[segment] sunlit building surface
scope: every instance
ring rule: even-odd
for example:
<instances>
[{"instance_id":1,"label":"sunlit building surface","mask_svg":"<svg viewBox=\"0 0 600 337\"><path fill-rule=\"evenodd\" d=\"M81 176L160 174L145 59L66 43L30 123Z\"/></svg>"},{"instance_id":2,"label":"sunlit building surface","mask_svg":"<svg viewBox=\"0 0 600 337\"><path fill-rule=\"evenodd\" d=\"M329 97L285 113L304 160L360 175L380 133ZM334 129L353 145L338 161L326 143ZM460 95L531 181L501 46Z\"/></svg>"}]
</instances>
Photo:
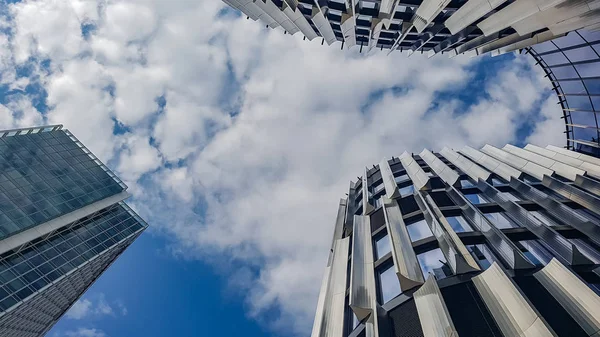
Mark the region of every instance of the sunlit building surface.
<instances>
[{"instance_id":1,"label":"sunlit building surface","mask_svg":"<svg viewBox=\"0 0 600 337\"><path fill-rule=\"evenodd\" d=\"M425 150L418 154L405 153L365 170L356 182L351 182L347 197L340 201L328 260L317 306L312 337L364 337L505 336L556 336L575 337L592 336L600 331L600 165L600 159L562 148L527 145L523 148L507 145L501 148L487 145L478 150L467 146L457 151L446 147L438 153Z\"/></svg>"},{"instance_id":2,"label":"sunlit building surface","mask_svg":"<svg viewBox=\"0 0 600 337\"><path fill-rule=\"evenodd\" d=\"M130 196L126 191L127 187L79 141L68 131L57 125L44 127L4 131L0 131L0 337L32 337L43 336L66 311L140 234L148 225L122 201Z\"/></svg>"},{"instance_id":3,"label":"sunlit building surface","mask_svg":"<svg viewBox=\"0 0 600 337\"><path fill-rule=\"evenodd\" d=\"M569 33L567 36L535 45L522 51L532 55L538 64L543 68L557 95L564 114L568 147L600 158L600 125L599 121L600 113L600 32L593 32L582 30Z\"/></svg>"},{"instance_id":4,"label":"sunlit building surface","mask_svg":"<svg viewBox=\"0 0 600 337\"><path fill-rule=\"evenodd\" d=\"M600 25L599 2L595 0L572 1L568 0L539 1L527 0L372 0L223 0L228 5L240 11L250 19L259 20L268 27L281 29L290 34L300 33L310 40L317 38L330 45L338 41L347 48L355 46L369 50L374 48L405 51L409 53L425 52L430 56L445 52L451 56L466 53L474 56L490 52L495 55L523 48L562 36L571 31L583 28L594 31Z\"/></svg>"}]
</instances>

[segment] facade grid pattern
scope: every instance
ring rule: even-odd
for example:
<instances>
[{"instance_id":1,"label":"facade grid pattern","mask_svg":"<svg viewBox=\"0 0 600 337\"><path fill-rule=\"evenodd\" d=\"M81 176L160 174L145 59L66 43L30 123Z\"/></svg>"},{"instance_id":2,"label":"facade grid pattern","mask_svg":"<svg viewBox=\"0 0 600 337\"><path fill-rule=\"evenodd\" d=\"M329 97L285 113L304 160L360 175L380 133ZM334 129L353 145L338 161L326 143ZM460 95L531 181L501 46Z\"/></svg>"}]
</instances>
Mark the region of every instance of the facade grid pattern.
<instances>
[{"instance_id":1,"label":"facade grid pattern","mask_svg":"<svg viewBox=\"0 0 600 337\"><path fill-rule=\"evenodd\" d=\"M321 288L312 337L474 336L512 336L532 334L543 336L588 336L600 330L600 169L596 158L556 147L541 148L531 145L519 149L509 145L499 149L487 145L479 150L467 147L457 151L445 148L439 153L404 154L398 158L387 159L365 171L365 176L352 183L347 198L340 201L332 243L334 248L347 239L355 245L346 258L335 258L336 249L330 250L325 282ZM344 289L345 303L332 300L331 289ZM370 223L371 241L364 239L364 223ZM373 250L373 262L364 261L364 250ZM374 275L373 280L353 277L357 275ZM360 300L375 297L373 305ZM582 162L591 163L583 170L578 169ZM346 270L346 275L335 274L334 270ZM409 186L408 193L397 193Z\"/></svg>"}]
</instances>

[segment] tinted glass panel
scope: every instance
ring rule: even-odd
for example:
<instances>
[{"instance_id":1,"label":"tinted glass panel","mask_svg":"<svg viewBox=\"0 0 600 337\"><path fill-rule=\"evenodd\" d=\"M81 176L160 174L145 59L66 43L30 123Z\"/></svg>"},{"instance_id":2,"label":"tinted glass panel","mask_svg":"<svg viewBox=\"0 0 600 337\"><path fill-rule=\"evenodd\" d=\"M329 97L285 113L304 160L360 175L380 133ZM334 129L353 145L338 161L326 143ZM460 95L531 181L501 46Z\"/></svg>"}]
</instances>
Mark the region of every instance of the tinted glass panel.
<instances>
[{"instance_id":1,"label":"tinted glass panel","mask_svg":"<svg viewBox=\"0 0 600 337\"><path fill-rule=\"evenodd\" d=\"M472 231L472 229L467 222L462 216L455 216L453 217L446 217L446 219L450 224L452 228L455 232L463 232Z\"/></svg>"},{"instance_id":2,"label":"tinted glass panel","mask_svg":"<svg viewBox=\"0 0 600 337\"><path fill-rule=\"evenodd\" d=\"M0 215L0 239L29 228L120 192L124 189L113 179L63 131L55 131L13 136L0 138Z\"/></svg>"},{"instance_id":3,"label":"tinted glass panel","mask_svg":"<svg viewBox=\"0 0 600 337\"><path fill-rule=\"evenodd\" d=\"M380 288L382 300L383 304L388 302L395 297L401 293L399 282L398 278L396 274L393 265L387 269L379 274Z\"/></svg>"},{"instance_id":4,"label":"tinted glass panel","mask_svg":"<svg viewBox=\"0 0 600 337\"><path fill-rule=\"evenodd\" d=\"M414 242L421 239L429 237L433 235L426 221L424 219L417 222L407 225L407 229L412 242Z\"/></svg>"},{"instance_id":5,"label":"tinted glass panel","mask_svg":"<svg viewBox=\"0 0 600 337\"><path fill-rule=\"evenodd\" d=\"M380 258L382 257L391 251L391 242L389 237L387 234L376 240L376 258Z\"/></svg>"},{"instance_id":6,"label":"tinted glass panel","mask_svg":"<svg viewBox=\"0 0 600 337\"><path fill-rule=\"evenodd\" d=\"M434 274L438 280L446 277L452 275L451 269L447 266L445 258L441 250L439 248L417 255L418 260L425 279L429 276L430 273Z\"/></svg>"}]
</instances>

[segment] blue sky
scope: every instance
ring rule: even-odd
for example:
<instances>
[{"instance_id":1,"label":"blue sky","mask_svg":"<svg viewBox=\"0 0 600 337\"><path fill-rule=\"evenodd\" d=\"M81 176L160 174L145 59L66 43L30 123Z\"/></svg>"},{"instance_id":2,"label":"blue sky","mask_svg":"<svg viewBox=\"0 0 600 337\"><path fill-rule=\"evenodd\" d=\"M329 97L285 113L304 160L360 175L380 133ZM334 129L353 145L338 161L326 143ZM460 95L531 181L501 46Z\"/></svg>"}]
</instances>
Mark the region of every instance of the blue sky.
<instances>
[{"instance_id":1,"label":"blue sky","mask_svg":"<svg viewBox=\"0 0 600 337\"><path fill-rule=\"evenodd\" d=\"M496 58L427 57L380 53L359 54L357 49L346 51L271 30L228 9L220 0L190 1L134 0L123 1L85 0L11 2L0 5L0 123L1 129L46 124L63 124L126 182L133 197L129 202L151 226L96 283L48 335L55 337L194 336L215 333L225 336L304 336L309 333L337 205L349 182L382 158L427 148L495 145L531 143L565 145L561 112L545 78L529 57L511 54Z\"/></svg>"}]
</instances>

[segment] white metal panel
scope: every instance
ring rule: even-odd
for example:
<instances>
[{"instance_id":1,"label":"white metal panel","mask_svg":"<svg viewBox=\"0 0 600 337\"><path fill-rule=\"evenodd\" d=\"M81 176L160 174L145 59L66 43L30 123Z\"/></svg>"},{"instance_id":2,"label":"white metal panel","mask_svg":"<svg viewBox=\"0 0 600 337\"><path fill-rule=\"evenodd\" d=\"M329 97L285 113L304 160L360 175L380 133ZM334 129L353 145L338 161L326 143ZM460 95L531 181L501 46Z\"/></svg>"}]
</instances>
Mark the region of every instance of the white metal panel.
<instances>
[{"instance_id":1,"label":"white metal panel","mask_svg":"<svg viewBox=\"0 0 600 337\"><path fill-rule=\"evenodd\" d=\"M553 258L545 267L533 275L552 295L569 314L583 329L589 336L595 336L600 330L600 297L568 269L555 259Z\"/></svg>"},{"instance_id":2,"label":"white metal panel","mask_svg":"<svg viewBox=\"0 0 600 337\"><path fill-rule=\"evenodd\" d=\"M504 335L509 336L535 337L542 336L555 336L555 334L548 328L502 270L495 261L488 269L479 275L472 278L478 292Z\"/></svg>"},{"instance_id":3,"label":"white metal panel","mask_svg":"<svg viewBox=\"0 0 600 337\"><path fill-rule=\"evenodd\" d=\"M569 19L561 22L555 25L550 26L549 28L552 33L556 35L563 34L589 26L596 25L600 22L600 16L597 11L594 11Z\"/></svg>"},{"instance_id":4,"label":"white metal panel","mask_svg":"<svg viewBox=\"0 0 600 337\"><path fill-rule=\"evenodd\" d=\"M426 162L441 179L451 186L459 184L459 175L453 170L444 163L437 157L427 149L424 149L420 154L421 158Z\"/></svg>"},{"instance_id":5,"label":"white metal panel","mask_svg":"<svg viewBox=\"0 0 600 337\"><path fill-rule=\"evenodd\" d=\"M484 54L492 51L492 56L496 56L501 54L501 50L506 47L510 46L525 40L529 38L526 36L520 36L517 32L508 36L501 38L477 48L476 48L478 55Z\"/></svg>"},{"instance_id":6,"label":"white metal panel","mask_svg":"<svg viewBox=\"0 0 600 337\"><path fill-rule=\"evenodd\" d=\"M549 8L543 11L537 13L525 19L515 23L511 26L521 35L524 35L532 33L536 31L559 23L565 20L582 15L583 14L590 11L590 8L587 2L581 1L575 2L567 2L558 6Z\"/></svg>"},{"instance_id":7,"label":"white metal panel","mask_svg":"<svg viewBox=\"0 0 600 337\"><path fill-rule=\"evenodd\" d=\"M313 6L312 16L312 20L315 25L329 46L336 41L337 39L329 21L324 15L321 9L317 8L317 6Z\"/></svg>"},{"instance_id":8,"label":"white metal panel","mask_svg":"<svg viewBox=\"0 0 600 337\"><path fill-rule=\"evenodd\" d=\"M578 175L585 175L586 171L579 169L557 161L549 158L527 150L519 148L509 144L508 144L502 149L506 151L551 170L564 177L571 180L575 180Z\"/></svg>"},{"instance_id":9,"label":"white metal panel","mask_svg":"<svg viewBox=\"0 0 600 337\"><path fill-rule=\"evenodd\" d=\"M387 198L392 199L397 198L401 196L399 192L397 184L396 184L394 176L390 167L387 159L383 158L379 165L380 171L386 192Z\"/></svg>"},{"instance_id":10,"label":"white metal panel","mask_svg":"<svg viewBox=\"0 0 600 337\"><path fill-rule=\"evenodd\" d=\"M368 181L367 170L365 167L364 173L362 179L362 189L363 211L363 215L368 215L372 213L375 209L369 202L370 197L369 196Z\"/></svg>"},{"instance_id":11,"label":"white metal panel","mask_svg":"<svg viewBox=\"0 0 600 337\"><path fill-rule=\"evenodd\" d=\"M558 35L554 35L551 31L545 31L540 33L539 33L530 38L523 40L517 42L498 49L498 54L502 54L522 49L531 46L547 41L560 37L564 36L565 34Z\"/></svg>"},{"instance_id":12,"label":"white metal panel","mask_svg":"<svg viewBox=\"0 0 600 337\"><path fill-rule=\"evenodd\" d=\"M331 271L331 267L326 267L326 268L319 294L313 327L311 337L321 337L321 333L323 325L325 309L325 302L328 294L327 292L329 284L329 280Z\"/></svg>"},{"instance_id":13,"label":"white metal panel","mask_svg":"<svg viewBox=\"0 0 600 337\"><path fill-rule=\"evenodd\" d=\"M297 26L307 39L311 40L317 37L318 36L307 20L297 7L293 12L293 13L294 14L290 13L291 16L292 14L295 19L293 21L296 26Z\"/></svg>"},{"instance_id":14,"label":"white metal panel","mask_svg":"<svg viewBox=\"0 0 600 337\"><path fill-rule=\"evenodd\" d=\"M511 177L520 178L522 174L520 171L490 156L468 146L466 146L460 151L465 155L481 165L486 168L493 172L507 181L510 181Z\"/></svg>"},{"instance_id":15,"label":"white metal panel","mask_svg":"<svg viewBox=\"0 0 600 337\"><path fill-rule=\"evenodd\" d=\"M395 10L398 0L381 0L380 9L380 15L383 14L393 14Z\"/></svg>"},{"instance_id":16,"label":"white metal panel","mask_svg":"<svg viewBox=\"0 0 600 337\"><path fill-rule=\"evenodd\" d=\"M543 180L544 175L552 176L555 172L542 166L535 163L530 162L520 157L513 154L496 148L490 145L486 144L480 151L491 156L499 160L504 163L509 165L538 179Z\"/></svg>"},{"instance_id":17,"label":"white metal panel","mask_svg":"<svg viewBox=\"0 0 600 337\"><path fill-rule=\"evenodd\" d=\"M353 239L352 244L352 261L350 277L350 288L349 305L352 309L357 317L361 320L372 314L376 314L376 307L377 303L375 281L373 248L371 232L370 220L369 216L354 216L354 226L352 235Z\"/></svg>"},{"instance_id":18,"label":"white metal panel","mask_svg":"<svg viewBox=\"0 0 600 337\"><path fill-rule=\"evenodd\" d=\"M344 330L345 302L347 283L346 284L347 274L348 255L350 241L349 237L342 239L336 240L334 250L334 256L331 268L323 309L323 319L320 323L320 332L315 336L324 337L343 337Z\"/></svg>"},{"instance_id":19,"label":"white metal panel","mask_svg":"<svg viewBox=\"0 0 600 337\"><path fill-rule=\"evenodd\" d=\"M263 14L261 15L260 15L259 19L267 24L270 28L275 28L279 26L279 24L272 15L271 16L270 10L267 4L261 0L254 0L252 3L257 6L261 10Z\"/></svg>"},{"instance_id":20,"label":"white metal panel","mask_svg":"<svg viewBox=\"0 0 600 337\"><path fill-rule=\"evenodd\" d=\"M487 36L506 28L541 11L559 4L566 0L517 0L484 20L477 25L482 31Z\"/></svg>"},{"instance_id":21,"label":"white metal panel","mask_svg":"<svg viewBox=\"0 0 600 337\"><path fill-rule=\"evenodd\" d=\"M588 175L600 178L600 165L595 165L581 160L552 150L539 147L534 145L529 144L525 146L526 151L527 150L563 163L582 170L586 171Z\"/></svg>"},{"instance_id":22,"label":"white metal panel","mask_svg":"<svg viewBox=\"0 0 600 337\"><path fill-rule=\"evenodd\" d=\"M464 4L445 21L445 26L449 29L452 34L455 34L462 30L474 22L504 3L507 0L469 0Z\"/></svg>"},{"instance_id":23,"label":"white metal panel","mask_svg":"<svg viewBox=\"0 0 600 337\"><path fill-rule=\"evenodd\" d=\"M449 161L472 178L476 182L480 179L487 181L490 177L490 172L480 167L466 158L452 150L446 147L444 147L440 153Z\"/></svg>"},{"instance_id":24,"label":"white metal panel","mask_svg":"<svg viewBox=\"0 0 600 337\"><path fill-rule=\"evenodd\" d=\"M422 272L415 253L412 247L412 243L404 222L402 218L402 214L396 201L384 197L384 216L391 246L392 258L393 258L395 270L399 280L401 290L404 291L424 283Z\"/></svg>"},{"instance_id":25,"label":"white metal panel","mask_svg":"<svg viewBox=\"0 0 600 337\"><path fill-rule=\"evenodd\" d=\"M419 33L423 32L425 29L433 20L448 4L451 0L423 0L420 6L418 7L412 20L412 22L416 29Z\"/></svg>"},{"instance_id":26,"label":"white metal panel","mask_svg":"<svg viewBox=\"0 0 600 337\"><path fill-rule=\"evenodd\" d=\"M342 33L344 37L346 48L349 48L356 45L356 38L355 29L356 25L355 18L352 12L350 13L342 13L341 23L341 27Z\"/></svg>"},{"instance_id":27,"label":"white metal panel","mask_svg":"<svg viewBox=\"0 0 600 337\"><path fill-rule=\"evenodd\" d=\"M548 145L546 148L551 150L571 157L576 158L589 163L600 166L600 158L597 158L587 155L573 151L558 147L552 145Z\"/></svg>"},{"instance_id":28,"label":"white metal panel","mask_svg":"<svg viewBox=\"0 0 600 337\"><path fill-rule=\"evenodd\" d=\"M423 331L424 337L458 337L458 333L455 328L446 306L442 295L434 276L430 275L423 286L413 294L413 296Z\"/></svg>"},{"instance_id":29,"label":"white metal panel","mask_svg":"<svg viewBox=\"0 0 600 337\"><path fill-rule=\"evenodd\" d=\"M414 186L419 190L429 189L430 185L429 181L429 177L414 159L411 154L405 151L399 158L402 164L408 175L412 181Z\"/></svg>"}]
</instances>

